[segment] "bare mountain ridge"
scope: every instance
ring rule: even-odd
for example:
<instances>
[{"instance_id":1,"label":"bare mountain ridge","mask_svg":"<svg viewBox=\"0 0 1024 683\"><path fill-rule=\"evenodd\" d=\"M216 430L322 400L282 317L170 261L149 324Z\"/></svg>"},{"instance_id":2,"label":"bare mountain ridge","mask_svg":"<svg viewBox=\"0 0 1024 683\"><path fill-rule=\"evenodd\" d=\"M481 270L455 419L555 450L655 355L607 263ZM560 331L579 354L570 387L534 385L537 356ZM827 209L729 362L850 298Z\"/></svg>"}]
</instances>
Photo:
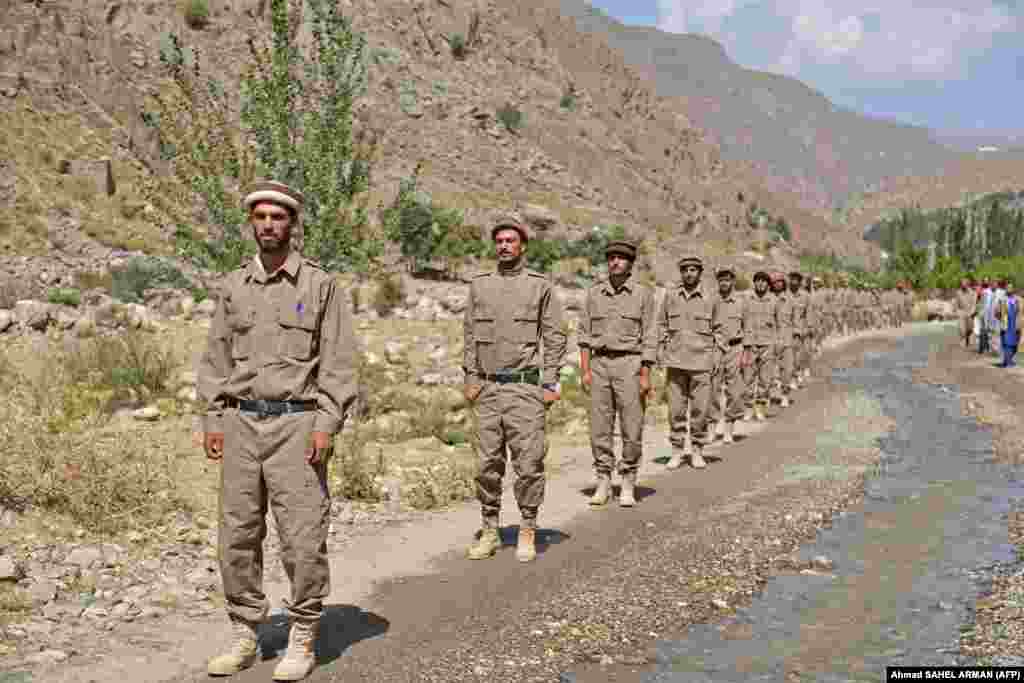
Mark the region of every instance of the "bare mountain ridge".
<instances>
[{"instance_id":1,"label":"bare mountain ridge","mask_svg":"<svg viewBox=\"0 0 1024 683\"><path fill-rule=\"evenodd\" d=\"M622 52L624 60L650 77L659 95L680 99L681 109L721 147L724 158L750 164L763 175L770 190L796 192L807 206L823 210L841 204L855 193L883 191L895 178L937 175L959 160L956 152L936 140L932 132L925 128L877 119L835 106L821 93L794 78L742 68L729 58L723 46L707 36L671 34L647 27L626 26L596 10L583 0L560 0L561 12L574 18L581 31L603 34L611 47Z\"/></svg>"}]
</instances>

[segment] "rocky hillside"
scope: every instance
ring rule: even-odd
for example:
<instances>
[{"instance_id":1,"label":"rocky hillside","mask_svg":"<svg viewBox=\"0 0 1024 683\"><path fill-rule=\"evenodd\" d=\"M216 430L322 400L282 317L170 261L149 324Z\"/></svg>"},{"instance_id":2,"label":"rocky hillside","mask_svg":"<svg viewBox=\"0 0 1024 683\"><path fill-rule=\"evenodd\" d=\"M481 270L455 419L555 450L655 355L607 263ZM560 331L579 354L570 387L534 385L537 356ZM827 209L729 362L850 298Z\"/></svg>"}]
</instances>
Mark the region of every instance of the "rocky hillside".
<instances>
[{"instance_id":1,"label":"rocky hillside","mask_svg":"<svg viewBox=\"0 0 1024 683\"><path fill-rule=\"evenodd\" d=\"M585 0L561 0L562 13L575 18L580 30L601 35L636 69L650 77L658 94L678 100L678 105L698 125L712 132L708 139L718 143L727 159L750 164L773 190L796 193L807 206L828 208L844 202L853 194L883 189L896 177L930 175L958 161L958 154L936 141L928 129L868 117L833 105L823 94L794 79L740 67L732 61L719 43L705 36L672 34L647 27L626 26L591 8Z\"/></svg>"},{"instance_id":2,"label":"rocky hillside","mask_svg":"<svg viewBox=\"0 0 1024 683\"><path fill-rule=\"evenodd\" d=\"M381 151L375 173L374 200L387 201L419 160L427 162L421 184L443 205L465 209L469 223L484 224L494 212L512 205L527 209L550 234L576 235L600 223L622 223L650 242L656 274L671 274L674 255L695 248L716 260L737 260L760 240L746 220L753 204L789 221L798 246L848 253L867 250L858 237L830 235L826 221L798 208L790 195L769 191L744 166L723 161L718 147L677 102L657 95L649 82L600 36L581 31L551 3L540 0L467 3L348 0L344 3L370 40L370 88L359 114L361 126L378 134ZM59 256L65 269L96 266L125 252L168 250L168 232L155 229L151 208L140 200L139 185L157 164L150 134L140 120L146 97L160 85L158 56L161 43L172 31L198 50L202 60L230 81L246 57L248 36L268 31L266 2L259 0L215 0L209 23L199 31L187 27L179 4L145 0L106 3L66 0L31 3L4 0L0 36L0 124L9 134L0 139L0 202L6 210L0 220L0 248L7 255ZM455 58L444 37L459 33L468 37L474 17L479 28L465 58ZM507 105L525 114L525 126L513 133L496 120L496 111ZM795 250L782 246L767 257L791 261ZM765 254L749 254L750 264L765 259ZM110 157L110 178L102 162Z\"/></svg>"}]
</instances>

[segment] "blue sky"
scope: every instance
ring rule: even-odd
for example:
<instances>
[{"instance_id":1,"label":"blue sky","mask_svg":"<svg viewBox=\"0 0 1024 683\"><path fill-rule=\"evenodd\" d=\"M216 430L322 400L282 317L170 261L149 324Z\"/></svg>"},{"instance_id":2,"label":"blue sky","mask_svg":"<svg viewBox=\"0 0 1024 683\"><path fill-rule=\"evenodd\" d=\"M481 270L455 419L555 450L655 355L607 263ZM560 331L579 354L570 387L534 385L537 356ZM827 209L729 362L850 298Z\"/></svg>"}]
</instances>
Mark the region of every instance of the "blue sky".
<instances>
[{"instance_id":1,"label":"blue sky","mask_svg":"<svg viewBox=\"0 0 1024 683\"><path fill-rule=\"evenodd\" d=\"M833 102L862 112L945 130L1020 133L1024 126L1024 0L590 0L594 5L626 23L653 25L667 31L705 33L724 44L731 58L743 66L794 76L826 94Z\"/></svg>"}]
</instances>

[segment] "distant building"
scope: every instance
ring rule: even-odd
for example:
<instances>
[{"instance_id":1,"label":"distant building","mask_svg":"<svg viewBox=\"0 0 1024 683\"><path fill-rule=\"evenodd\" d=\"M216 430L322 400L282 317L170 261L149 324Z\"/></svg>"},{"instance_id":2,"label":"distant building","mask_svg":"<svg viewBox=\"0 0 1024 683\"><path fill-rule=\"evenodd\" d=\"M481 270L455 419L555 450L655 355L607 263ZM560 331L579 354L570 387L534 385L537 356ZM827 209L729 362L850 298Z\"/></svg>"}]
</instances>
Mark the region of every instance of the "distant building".
<instances>
[{"instance_id":1,"label":"distant building","mask_svg":"<svg viewBox=\"0 0 1024 683\"><path fill-rule=\"evenodd\" d=\"M997 147L991 146L981 146L976 149L980 152L997 152L1001 150Z\"/></svg>"}]
</instances>

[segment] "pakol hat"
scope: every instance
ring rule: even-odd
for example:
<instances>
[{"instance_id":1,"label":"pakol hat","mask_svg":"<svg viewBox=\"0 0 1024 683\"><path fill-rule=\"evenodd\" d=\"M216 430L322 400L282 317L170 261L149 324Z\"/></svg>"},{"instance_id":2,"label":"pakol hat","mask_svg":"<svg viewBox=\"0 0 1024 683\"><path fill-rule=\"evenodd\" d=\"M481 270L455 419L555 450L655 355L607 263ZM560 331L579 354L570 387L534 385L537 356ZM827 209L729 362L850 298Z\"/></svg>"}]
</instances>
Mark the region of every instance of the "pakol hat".
<instances>
[{"instance_id":1,"label":"pakol hat","mask_svg":"<svg viewBox=\"0 0 1024 683\"><path fill-rule=\"evenodd\" d=\"M753 277L753 281L755 282L759 280L764 280L770 282L771 278L769 274L765 271L757 271Z\"/></svg>"},{"instance_id":2,"label":"pakol hat","mask_svg":"<svg viewBox=\"0 0 1024 683\"><path fill-rule=\"evenodd\" d=\"M251 211L252 207L259 202L271 202L288 208L297 213L301 212L304 202L304 198L301 192L283 183L271 180L263 180L253 184L244 198L243 205L247 211Z\"/></svg>"},{"instance_id":3,"label":"pakol hat","mask_svg":"<svg viewBox=\"0 0 1024 683\"><path fill-rule=\"evenodd\" d=\"M531 235L529 228L524 221L511 214L506 214L499 217L494 223L491 232L491 238L494 239L499 231L505 229L513 229L518 232L524 242L529 242Z\"/></svg>"},{"instance_id":4,"label":"pakol hat","mask_svg":"<svg viewBox=\"0 0 1024 683\"><path fill-rule=\"evenodd\" d=\"M796 271L791 271L787 276L791 279L803 280L803 276L800 272Z\"/></svg>"},{"instance_id":5,"label":"pakol hat","mask_svg":"<svg viewBox=\"0 0 1024 683\"><path fill-rule=\"evenodd\" d=\"M786 278L784 274L780 271L776 271L771 273L770 278L771 282L784 282Z\"/></svg>"},{"instance_id":6,"label":"pakol hat","mask_svg":"<svg viewBox=\"0 0 1024 683\"><path fill-rule=\"evenodd\" d=\"M678 266L680 269L684 268L688 266L695 266L702 270L704 269L703 263L700 257L694 256L685 256L678 262Z\"/></svg>"},{"instance_id":7,"label":"pakol hat","mask_svg":"<svg viewBox=\"0 0 1024 683\"><path fill-rule=\"evenodd\" d=\"M730 266L724 266L719 268L716 272L716 278L720 279L727 276L731 277L735 279L736 273L734 269Z\"/></svg>"},{"instance_id":8,"label":"pakol hat","mask_svg":"<svg viewBox=\"0 0 1024 683\"><path fill-rule=\"evenodd\" d=\"M605 251L606 257L613 254L617 254L625 257L634 262L637 254L637 247L635 243L627 240L617 240L611 242L606 246Z\"/></svg>"}]
</instances>

